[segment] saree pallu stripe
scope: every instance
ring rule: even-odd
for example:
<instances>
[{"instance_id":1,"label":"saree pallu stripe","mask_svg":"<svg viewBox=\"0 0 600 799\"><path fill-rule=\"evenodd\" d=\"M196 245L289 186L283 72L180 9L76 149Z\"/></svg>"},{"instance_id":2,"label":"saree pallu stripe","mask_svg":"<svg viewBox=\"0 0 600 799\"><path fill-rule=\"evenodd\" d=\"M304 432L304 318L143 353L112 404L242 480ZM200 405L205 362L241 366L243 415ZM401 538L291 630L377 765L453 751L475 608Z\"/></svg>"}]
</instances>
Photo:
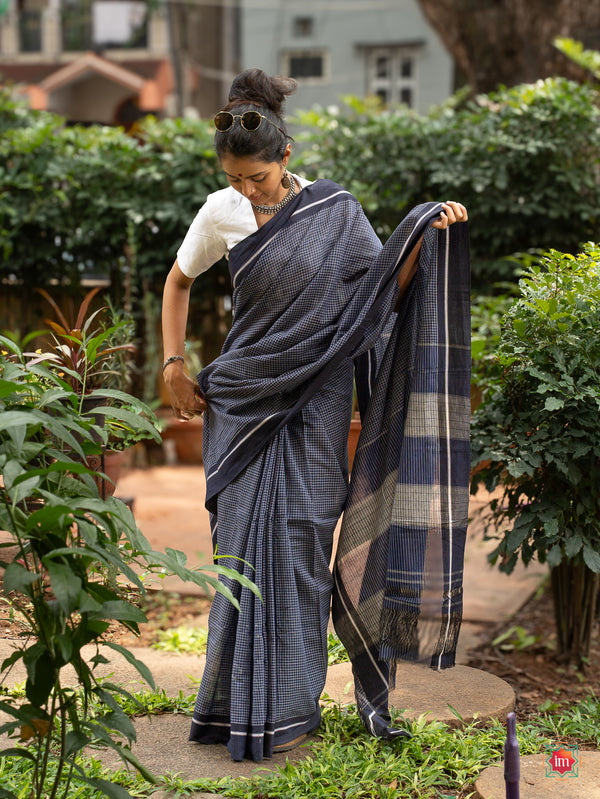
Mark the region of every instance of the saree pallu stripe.
<instances>
[{"instance_id":1,"label":"saree pallu stripe","mask_svg":"<svg viewBox=\"0 0 600 799\"><path fill-rule=\"evenodd\" d=\"M319 181L305 188L287 207L230 252L234 320L220 356L197 377L208 406L204 422L204 456L209 510L219 563L243 573L258 585L263 601L228 577L220 577L241 604L239 613L220 593L215 596L210 615L206 666L198 694L190 738L200 742L226 741L233 759L269 757L275 747L317 727L320 719L319 700L327 668L327 628L333 579L329 569L334 529L346 502L348 484L347 439L352 407L353 363L389 333L386 328L398 298L396 274L441 207L433 202L412 210L383 248L355 198L331 181Z\"/></svg>"},{"instance_id":2,"label":"saree pallu stripe","mask_svg":"<svg viewBox=\"0 0 600 799\"><path fill-rule=\"evenodd\" d=\"M462 577L468 512L470 393L470 279L466 225L455 225L437 236L425 236L419 270L403 302L383 353L363 421L336 555L333 612L334 625L353 662L357 701L362 719L373 734L389 735L388 691L394 676L394 665L399 660L426 661L435 670L453 666L462 613ZM372 364L362 364L373 383Z\"/></svg>"}]
</instances>

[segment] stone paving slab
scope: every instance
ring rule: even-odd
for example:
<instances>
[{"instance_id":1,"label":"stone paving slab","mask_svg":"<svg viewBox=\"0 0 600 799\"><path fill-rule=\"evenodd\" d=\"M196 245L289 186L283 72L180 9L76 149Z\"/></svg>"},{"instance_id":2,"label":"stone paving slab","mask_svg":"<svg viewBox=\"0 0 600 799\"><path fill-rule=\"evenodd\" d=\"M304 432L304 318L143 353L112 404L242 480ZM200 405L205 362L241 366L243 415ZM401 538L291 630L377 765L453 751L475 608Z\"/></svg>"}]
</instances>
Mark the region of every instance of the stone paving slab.
<instances>
[{"instance_id":1,"label":"stone paving slab","mask_svg":"<svg viewBox=\"0 0 600 799\"><path fill-rule=\"evenodd\" d=\"M508 712L514 709L516 699L514 691L509 684L496 676L483 671L462 665L440 671L436 671L427 667L408 663L397 666L396 679L396 689L390 692L390 706L400 711L405 718L414 719L424 714L429 714L431 720L441 721L451 726L470 723L476 719L483 721L494 718L504 721Z\"/></svg>"},{"instance_id":2,"label":"stone paving slab","mask_svg":"<svg viewBox=\"0 0 600 799\"><path fill-rule=\"evenodd\" d=\"M156 775L178 774L180 778L188 780L203 779L217 780L223 777L249 777L264 770L272 771L286 763L303 759L310 753L310 745L303 745L289 752L275 755L271 759L258 763L248 760L237 762L232 761L225 745L204 745L188 741L190 726L190 717L171 713L153 716L146 716L135 719L137 741L132 747L132 751L149 770ZM113 750L94 750L91 754L105 765L110 767L121 766L121 761Z\"/></svg>"},{"instance_id":3,"label":"stone paving slab","mask_svg":"<svg viewBox=\"0 0 600 799\"><path fill-rule=\"evenodd\" d=\"M555 775L546 776L545 754L541 754L521 757L519 791L520 799L600 799L600 752L586 750L579 753L578 776L562 777ZM476 795L480 799L505 799L506 795L503 766L491 766L484 770L475 783Z\"/></svg>"},{"instance_id":4,"label":"stone paving slab","mask_svg":"<svg viewBox=\"0 0 600 799\"><path fill-rule=\"evenodd\" d=\"M185 695L196 694L197 684L202 675L205 659L205 655L179 654L141 647L128 647L129 652L148 667L152 673L157 687L164 689L168 697L177 697L180 691ZM101 653L111 661L107 664L99 664L94 671L98 677L109 678L133 693L137 691L148 690L149 686L133 665L122 656L111 649L101 647ZM3 678L3 684L10 687L25 681L27 672L21 659L12 668L9 674ZM0 663L9 656L15 648L16 642L9 639L0 639ZM65 685L77 685L76 672L68 665L63 671ZM96 653L96 647L88 645L82 648L83 656L91 659Z\"/></svg>"},{"instance_id":5,"label":"stone paving slab","mask_svg":"<svg viewBox=\"0 0 600 799\"><path fill-rule=\"evenodd\" d=\"M402 710L404 718L411 719L427 713L431 720L439 720L454 726L460 723L449 704L457 710L465 723L469 723L476 717L482 720L492 717L503 718L514 706L515 696L511 688L500 679L481 671L462 666L439 673L423 666L398 666L397 683L403 687L392 695L392 706ZM157 774L176 773L186 779L206 778L216 780L224 776L249 777L259 768L271 770L285 763L286 759L297 760L310 754L310 744L258 764L248 761L232 762L224 745L206 746L187 741L190 725L189 717L176 714L162 714L149 717L145 716L134 719L138 740L132 749L144 765ZM354 701L354 695L350 664L337 664L329 669L324 697L346 706ZM110 750L93 752L105 765L114 766L120 762L115 753Z\"/></svg>"}]
</instances>

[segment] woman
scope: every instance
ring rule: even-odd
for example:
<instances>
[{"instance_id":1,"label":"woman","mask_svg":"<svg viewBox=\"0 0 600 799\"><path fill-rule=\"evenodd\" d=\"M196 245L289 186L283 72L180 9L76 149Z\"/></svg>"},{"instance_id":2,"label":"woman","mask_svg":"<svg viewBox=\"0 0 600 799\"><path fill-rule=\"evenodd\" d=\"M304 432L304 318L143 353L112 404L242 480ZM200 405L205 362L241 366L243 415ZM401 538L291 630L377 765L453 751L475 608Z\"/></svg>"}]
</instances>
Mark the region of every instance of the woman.
<instances>
[{"instance_id":1,"label":"woman","mask_svg":"<svg viewBox=\"0 0 600 799\"><path fill-rule=\"evenodd\" d=\"M320 724L319 700L327 668L326 636L333 579L329 569L334 529L346 502L348 486L347 439L351 415L354 359L369 361L368 376L373 374L373 350L416 270L417 255L429 226L444 231L451 223L468 219L465 208L457 203L424 206L397 234L385 252L354 197L331 181L310 182L286 170L292 149L282 116L283 101L296 88L294 80L270 77L256 68L240 74L232 84L228 105L215 116L217 154L230 186L210 196L191 225L167 279L163 298L164 375L176 415L183 420L205 411L204 456L213 538L220 563L242 572L259 586L262 601L235 581L225 580L241 605L239 612L220 593L215 596L210 616L207 661L198 696L190 739L205 743L225 742L233 759L260 759L295 746ZM224 255L228 255L233 288L234 322L220 356L193 381L183 373L183 352L190 288L195 278ZM359 379L361 401L367 396Z\"/></svg>"}]
</instances>

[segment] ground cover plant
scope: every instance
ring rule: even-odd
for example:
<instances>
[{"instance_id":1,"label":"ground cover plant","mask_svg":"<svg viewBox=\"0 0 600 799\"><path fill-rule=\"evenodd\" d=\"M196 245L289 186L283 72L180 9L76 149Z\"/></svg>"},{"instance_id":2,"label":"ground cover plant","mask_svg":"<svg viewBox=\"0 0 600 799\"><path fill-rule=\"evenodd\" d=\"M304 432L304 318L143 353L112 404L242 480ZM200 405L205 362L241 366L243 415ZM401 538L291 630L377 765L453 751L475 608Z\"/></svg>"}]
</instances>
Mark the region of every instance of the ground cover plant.
<instances>
[{"instance_id":1,"label":"ground cover plant","mask_svg":"<svg viewBox=\"0 0 600 799\"><path fill-rule=\"evenodd\" d=\"M311 748L310 761L288 764L282 769L253 779L191 780L180 774L161 774L155 787L132 771L109 771L92 755L86 762L86 773L97 778L110 779L132 796L149 797L153 791L171 790L173 799L204 791L244 799L344 797L338 786L343 786L348 798L364 799L382 796L397 799L465 799L473 793L473 781L484 767L501 761L505 730L502 723L471 724L461 731L423 718L411 725L420 742L409 749L379 743L366 737L352 705L344 709L330 702L325 706L323 725ZM511 620L490 626L468 664L498 674L509 681L517 693L518 734L522 754L546 751L544 746L560 742L586 749L596 749L600 743L600 703L593 690L600 676L600 647L596 638L586 674L563 669L552 661L552 639L547 635L552 613L552 602L543 587ZM160 629L190 627L189 621L206 612L208 600L160 593L150 595L142 608L150 620L142 625L142 638L148 645L157 640ZM139 714L173 713L191 715L195 694L168 697L161 689L145 689L128 698L121 695L115 697L122 711L134 721ZM4 759L0 777L18 796L19 786L25 798L28 775L26 762L17 766L11 757ZM89 799L101 799L88 785L85 791L71 794ZM127 634L117 639L126 647L139 639ZM175 641L185 643L185 636L178 634L169 637L175 658ZM331 638L330 653L335 652L336 641Z\"/></svg>"},{"instance_id":2,"label":"ground cover plant","mask_svg":"<svg viewBox=\"0 0 600 799\"><path fill-rule=\"evenodd\" d=\"M504 724L497 721L481 724L476 721L463 727L453 728L422 716L409 724L414 739L407 742L390 744L369 737L364 730L353 705L343 708L330 702L323 710L323 722L306 758L247 779L224 778L216 780L196 779L190 780L176 774L161 775L156 786L130 771L108 771L91 755L86 769L98 779L112 779L116 792L120 786L131 796L148 797L155 791L169 791L173 799L202 791L242 799L396 799L439 799L446 796L465 799L472 794L474 781L483 769L492 764L500 764L506 732ZM518 734L521 755L534 754L565 742L587 748L597 748L599 735L600 701L591 694L576 706L561 706L518 725ZM156 692L139 692L128 712L162 713L171 711L191 715L193 700L169 699ZM27 778L26 766L18 770L6 759L0 769L3 784L17 789ZM100 795L89 789L69 795L95 799Z\"/></svg>"}]
</instances>

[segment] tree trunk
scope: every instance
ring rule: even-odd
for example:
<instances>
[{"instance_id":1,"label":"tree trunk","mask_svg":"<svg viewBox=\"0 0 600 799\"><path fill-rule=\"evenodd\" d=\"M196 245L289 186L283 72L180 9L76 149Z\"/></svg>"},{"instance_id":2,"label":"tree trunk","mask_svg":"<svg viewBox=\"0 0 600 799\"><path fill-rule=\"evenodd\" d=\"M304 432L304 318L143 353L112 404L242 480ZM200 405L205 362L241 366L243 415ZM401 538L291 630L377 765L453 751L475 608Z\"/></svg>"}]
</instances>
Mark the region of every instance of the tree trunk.
<instances>
[{"instance_id":1,"label":"tree trunk","mask_svg":"<svg viewBox=\"0 0 600 799\"><path fill-rule=\"evenodd\" d=\"M558 655L567 662L583 669L590 652L591 638L596 616L596 603L600 575L593 572L584 564L566 560L550 571L558 645Z\"/></svg>"},{"instance_id":2,"label":"tree trunk","mask_svg":"<svg viewBox=\"0 0 600 799\"><path fill-rule=\"evenodd\" d=\"M466 81L475 92L491 92L501 85L512 86L558 75L580 80L585 76L585 72L559 52L552 43L557 36L570 37L582 41L586 47L597 49L600 45L600 26L597 3L586 0L480 0L419 0L423 12L456 62Z\"/></svg>"}]
</instances>

